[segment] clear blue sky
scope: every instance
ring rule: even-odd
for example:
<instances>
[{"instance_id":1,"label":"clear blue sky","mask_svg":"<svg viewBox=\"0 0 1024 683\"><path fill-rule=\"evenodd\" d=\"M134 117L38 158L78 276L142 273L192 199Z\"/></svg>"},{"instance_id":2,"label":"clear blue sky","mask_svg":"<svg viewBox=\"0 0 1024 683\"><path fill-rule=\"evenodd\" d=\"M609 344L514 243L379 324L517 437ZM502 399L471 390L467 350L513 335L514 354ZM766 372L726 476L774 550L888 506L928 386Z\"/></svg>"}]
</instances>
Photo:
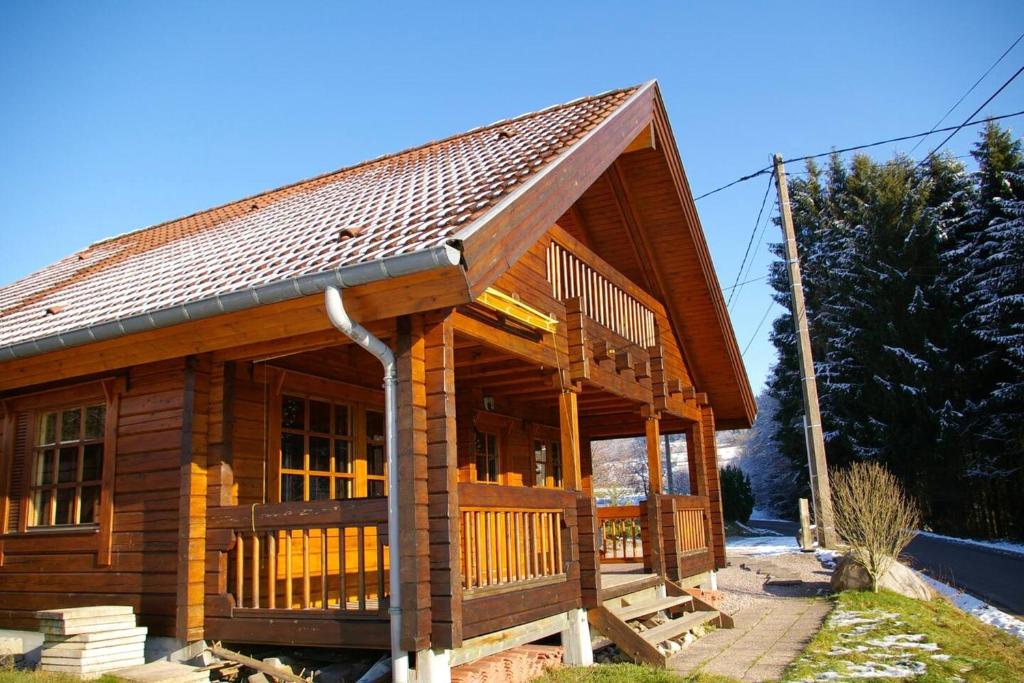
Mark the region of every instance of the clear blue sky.
<instances>
[{"instance_id":1,"label":"clear blue sky","mask_svg":"<svg viewBox=\"0 0 1024 683\"><path fill-rule=\"evenodd\" d=\"M387 3L242 2L4 2L0 13L0 283L10 282L102 237L134 229L526 111L652 78L659 78L692 188L698 194L765 165L773 151L795 156L927 129L1024 29L1024 3L1017 2L706 3L528 3L419 3L393 9L372 8ZM765 187L764 177L697 203L723 287L734 281ZM770 301L763 281L745 287L732 308L740 347L748 344ZM1024 62L1023 42L949 119L956 124ZM765 323L744 357L754 386L759 389L773 357ZM1024 82L1021 77L985 111L999 113L1024 109ZM762 277L770 258L763 244L749 276ZM965 131L950 145L955 154L965 154L975 135ZM895 149L882 147L874 153L887 158Z\"/></svg>"}]
</instances>

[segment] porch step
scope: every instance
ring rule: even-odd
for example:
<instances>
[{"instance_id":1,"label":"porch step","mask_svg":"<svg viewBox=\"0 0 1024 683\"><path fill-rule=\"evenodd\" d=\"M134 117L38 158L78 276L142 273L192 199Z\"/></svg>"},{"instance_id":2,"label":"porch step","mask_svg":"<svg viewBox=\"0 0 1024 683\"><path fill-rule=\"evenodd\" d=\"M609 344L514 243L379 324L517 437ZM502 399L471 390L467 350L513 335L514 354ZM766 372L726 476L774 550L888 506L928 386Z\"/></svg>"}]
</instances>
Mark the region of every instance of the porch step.
<instances>
[{"instance_id":1,"label":"porch step","mask_svg":"<svg viewBox=\"0 0 1024 683\"><path fill-rule=\"evenodd\" d=\"M603 605L588 611L590 623L597 631L637 662L664 667L671 656L682 649L679 644L671 641L712 621L722 628L732 628L732 618L715 609L704 600L670 581L658 577L657 584L625 596L605 601ZM648 619L663 611L669 619L647 628ZM678 608L686 609L685 613L674 615ZM636 599L635 604L629 604L631 596ZM667 597L651 597L661 594Z\"/></svg>"},{"instance_id":2,"label":"porch step","mask_svg":"<svg viewBox=\"0 0 1024 683\"><path fill-rule=\"evenodd\" d=\"M673 619L661 625L645 631L639 634L651 644L655 645L685 633L697 627L716 619L721 615L718 611L698 611L689 613Z\"/></svg>"},{"instance_id":3,"label":"porch step","mask_svg":"<svg viewBox=\"0 0 1024 683\"><path fill-rule=\"evenodd\" d=\"M663 598L618 608L611 609L613 614L623 621L628 621L636 619L692 602L692 597L688 595Z\"/></svg>"}]
</instances>

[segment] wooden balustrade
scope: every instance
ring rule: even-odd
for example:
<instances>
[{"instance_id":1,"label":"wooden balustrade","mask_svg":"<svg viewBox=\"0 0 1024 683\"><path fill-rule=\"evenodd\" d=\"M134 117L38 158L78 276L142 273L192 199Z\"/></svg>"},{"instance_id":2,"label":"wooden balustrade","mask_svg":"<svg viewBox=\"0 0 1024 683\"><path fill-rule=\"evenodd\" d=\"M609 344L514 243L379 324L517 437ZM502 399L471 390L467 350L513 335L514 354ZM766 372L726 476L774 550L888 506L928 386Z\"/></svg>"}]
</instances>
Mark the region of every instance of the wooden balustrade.
<instances>
[{"instance_id":1,"label":"wooden balustrade","mask_svg":"<svg viewBox=\"0 0 1024 683\"><path fill-rule=\"evenodd\" d=\"M226 539L227 568L226 593L230 597L234 614L242 615L249 610L291 611L296 610L314 610L383 615L387 608L388 569L386 499L354 499L338 501L319 501L211 508L208 529Z\"/></svg>"},{"instance_id":2,"label":"wooden balustrade","mask_svg":"<svg viewBox=\"0 0 1024 683\"><path fill-rule=\"evenodd\" d=\"M714 569L714 560L710 540L710 520L708 499L704 496L659 495L663 531L665 566L669 578L681 580Z\"/></svg>"},{"instance_id":3,"label":"wooden balustrade","mask_svg":"<svg viewBox=\"0 0 1024 683\"><path fill-rule=\"evenodd\" d=\"M708 542L706 530L706 517L704 508L678 508L675 512L675 532L678 551L684 553L706 551L708 547Z\"/></svg>"},{"instance_id":4,"label":"wooden balustrade","mask_svg":"<svg viewBox=\"0 0 1024 683\"><path fill-rule=\"evenodd\" d=\"M460 488L461 548L461 568L463 588L467 596L544 580L565 579L567 559L571 552L571 535L567 527L566 510L571 507L574 520L576 501L571 493L554 490L462 483Z\"/></svg>"},{"instance_id":5,"label":"wooden balustrade","mask_svg":"<svg viewBox=\"0 0 1024 683\"><path fill-rule=\"evenodd\" d=\"M641 538L641 518L643 514L641 505L613 506L597 508L600 525L601 547L601 563L626 563L643 561L643 546Z\"/></svg>"},{"instance_id":6,"label":"wooden balustrade","mask_svg":"<svg viewBox=\"0 0 1024 683\"><path fill-rule=\"evenodd\" d=\"M655 301L632 282L568 235L556 231L547 253L547 276L554 297L560 301L579 298L582 312L596 322L644 350L657 344Z\"/></svg>"}]
</instances>

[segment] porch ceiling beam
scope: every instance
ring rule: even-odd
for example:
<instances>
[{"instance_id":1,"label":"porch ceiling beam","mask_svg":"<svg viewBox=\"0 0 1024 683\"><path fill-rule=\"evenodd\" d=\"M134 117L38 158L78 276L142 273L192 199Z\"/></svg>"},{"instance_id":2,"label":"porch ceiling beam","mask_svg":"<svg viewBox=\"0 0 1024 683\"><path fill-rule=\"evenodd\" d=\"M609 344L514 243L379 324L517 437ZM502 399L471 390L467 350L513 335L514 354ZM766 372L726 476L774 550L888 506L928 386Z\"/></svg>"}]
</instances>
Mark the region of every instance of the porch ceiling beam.
<instances>
[{"instance_id":1,"label":"porch ceiling beam","mask_svg":"<svg viewBox=\"0 0 1024 683\"><path fill-rule=\"evenodd\" d=\"M567 360L561 363L550 336L546 335L540 340L532 340L524 336L508 331L457 310L451 317L456 332L477 341L485 345L526 361L550 367L557 367L568 364Z\"/></svg>"}]
</instances>

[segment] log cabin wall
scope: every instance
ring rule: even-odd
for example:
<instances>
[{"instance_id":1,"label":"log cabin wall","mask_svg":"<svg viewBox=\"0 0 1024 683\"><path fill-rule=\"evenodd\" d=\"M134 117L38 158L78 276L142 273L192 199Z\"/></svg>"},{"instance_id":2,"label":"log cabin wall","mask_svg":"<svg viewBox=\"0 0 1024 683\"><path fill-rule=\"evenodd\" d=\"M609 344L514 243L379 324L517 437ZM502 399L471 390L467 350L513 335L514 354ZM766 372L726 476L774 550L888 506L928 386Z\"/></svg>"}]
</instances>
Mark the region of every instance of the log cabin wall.
<instances>
[{"instance_id":1,"label":"log cabin wall","mask_svg":"<svg viewBox=\"0 0 1024 683\"><path fill-rule=\"evenodd\" d=\"M114 412L106 418L116 431L105 440L104 458L113 462L113 499L109 567L100 548L105 529L57 530L17 531L24 487L31 468L27 467L29 434L23 434L10 462L12 478L7 533L3 535L3 561L0 570L0 627L35 629L38 625L33 613L45 608L113 604L132 605L140 624L149 627L151 635L175 636L183 418L185 405L185 358L133 367L120 377ZM39 409L18 410L19 396L5 397L15 416L4 425L21 424L32 430L36 410L58 409L105 400L99 380L25 397ZM6 438L5 456L14 446L14 438Z\"/></svg>"}]
</instances>

